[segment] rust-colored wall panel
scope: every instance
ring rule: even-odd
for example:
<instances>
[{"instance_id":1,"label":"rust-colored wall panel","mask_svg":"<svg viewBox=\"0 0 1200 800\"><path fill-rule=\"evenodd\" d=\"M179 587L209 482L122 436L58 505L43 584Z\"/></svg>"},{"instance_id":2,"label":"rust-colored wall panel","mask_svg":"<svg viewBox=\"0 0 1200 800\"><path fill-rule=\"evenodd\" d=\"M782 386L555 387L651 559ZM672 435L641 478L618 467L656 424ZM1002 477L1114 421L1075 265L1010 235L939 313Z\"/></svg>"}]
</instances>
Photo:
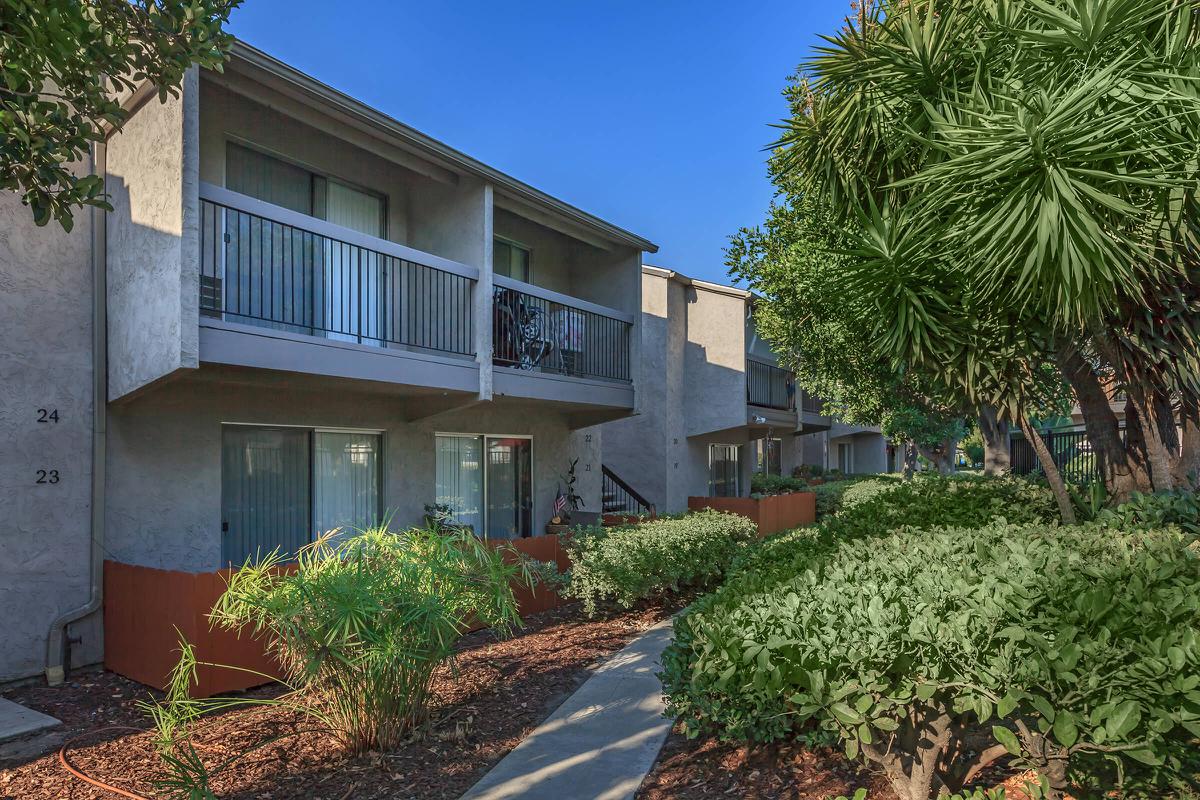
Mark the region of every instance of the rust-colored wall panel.
<instances>
[{"instance_id":1,"label":"rust-colored wall panel","mask_svg":"<svg viewBox=\"0 0 1200 800\"><path fill-rule=\"evenodd\" d=\"M197 660L278 676L278 665L266 654L264 642L249 635L211 629L207 615L225 588L228 572L192 573L155 569L106 560L104 575L105 668L147 685L163 690L177 661L180 635L195 646ZM250 688L269 681L253 673L201 665L192 696L203 697ZM496 543L505 544L536 559L557 563L560 572L570 568L570 562L556 534ZM554 591L540 586L534 591L520 587L513 587L522 616L560 607L565 602Z\"/></svg>"},{"instance_id":2,"label":"rust-colored wall panel","mask_svg":"<svg viewBox=\"0 0 1200 800\"><path fill-rule=\"evenodd\" d=\"M765 536L813 523L815 519L815 495L811 492L797 492L792 494L768 496L757 498L688 497L688 508L694 511L709 509L737 514L751 519L758 527L760 535Z\"/></svg>"}]
</instances>

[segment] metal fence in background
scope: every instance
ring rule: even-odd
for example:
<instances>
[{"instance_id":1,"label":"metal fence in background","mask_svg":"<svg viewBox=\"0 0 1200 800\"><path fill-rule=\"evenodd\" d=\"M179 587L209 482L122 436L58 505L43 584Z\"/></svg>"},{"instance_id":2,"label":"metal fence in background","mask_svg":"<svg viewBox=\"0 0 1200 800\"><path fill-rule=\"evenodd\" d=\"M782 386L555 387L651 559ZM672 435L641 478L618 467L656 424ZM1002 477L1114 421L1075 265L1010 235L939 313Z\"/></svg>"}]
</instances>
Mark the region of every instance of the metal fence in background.
<instances>
[{"instance_id":1,"label":"metal fence in background","mask_svg":"<svg viewBox=\"0 0 1200 800\"><path fill-rule=\"evenodd\" d=\"M1084 430L1076 429L1039 431L1055 464L1063 478L1068 483L1087 484L1101 479L1095 453ZM1043 475L1043 470L1032 445L1021 433L1014 433L1010 439L1010 454L1011 472L1020 475ZM1122 429L1122 437L1126 432Z\"/></svg>"}]
</instances>

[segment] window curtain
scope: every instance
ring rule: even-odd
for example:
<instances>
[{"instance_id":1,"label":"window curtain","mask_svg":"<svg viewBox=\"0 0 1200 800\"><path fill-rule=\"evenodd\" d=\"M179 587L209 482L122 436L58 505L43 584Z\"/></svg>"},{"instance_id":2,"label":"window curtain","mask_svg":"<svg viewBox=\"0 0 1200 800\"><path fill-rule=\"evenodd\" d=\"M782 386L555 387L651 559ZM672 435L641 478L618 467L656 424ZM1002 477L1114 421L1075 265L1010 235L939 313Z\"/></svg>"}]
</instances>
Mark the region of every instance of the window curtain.
<instances>
[{"instance_id":1,"label":"window curtain","mask_svg":"<svg viewBox=\"0 0 1200 800\"><path fill-rule=\"evenodd\" d=\"M470 526L471 530L477 534L483 534L483 439L479 436L455 436L437 435L436 440L436 503L450 507L457 523Z\"/></svg>"},{"instance_id":2,"label":"window curtain","mask_svg":"<svg viewBox=\"0 0 1200 800\"><path fill-rule=\"evenodd\" d=\"M509 539L532 535L532 466L531 462L532 444L528 439L487 437L487 537L497 539Z\"/></svg>"},{"instance_id":3,"label":"window curtain","mask_svg":"<svg viewBox=\"0 0 1200 800\"><path fill-rule=\"evenodd\" d=\"M349 535L378 523L380 496L380 436L376 434L329 432L319 431L313 434L313 514L314 534L319 535L339 527L345 534Z\"/></svg>"},{"instance_id":4,"label":"window curtain","mask_svg":"<svg viewBox=\"0 0 1200 800\"><path fill-rule=\"evenodd\" d=\"M309 432L304 430L225 426L222 432L222 564L242 564L247 558L260 559L277 548L286 556L292 555L310 541Z\"/></svg>"}]
</instances>

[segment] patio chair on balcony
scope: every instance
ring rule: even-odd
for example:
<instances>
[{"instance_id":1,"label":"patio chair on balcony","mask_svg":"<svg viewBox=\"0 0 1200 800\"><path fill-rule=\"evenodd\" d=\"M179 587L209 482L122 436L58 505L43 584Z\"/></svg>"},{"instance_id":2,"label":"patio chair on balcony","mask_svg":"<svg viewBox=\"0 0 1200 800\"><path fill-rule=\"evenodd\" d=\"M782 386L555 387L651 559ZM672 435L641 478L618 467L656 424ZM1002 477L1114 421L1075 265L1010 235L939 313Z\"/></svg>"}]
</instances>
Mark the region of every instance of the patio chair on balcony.
<instances>
[{"instance_id":1,"label":"patio chair on balcony","mask_svg":"<svg viewBox=\"0 0 1200 800\"><path fill-rule=\"evenodd\" d=\"M521 293L505 287L496 287L494 291L494 339L493 344L494 360L503 365L514 366L523 370L533 370L539 368L554 349L554 342L546 337L545 313L543 309L525 301Z\"/></svg>"}]
</instances>

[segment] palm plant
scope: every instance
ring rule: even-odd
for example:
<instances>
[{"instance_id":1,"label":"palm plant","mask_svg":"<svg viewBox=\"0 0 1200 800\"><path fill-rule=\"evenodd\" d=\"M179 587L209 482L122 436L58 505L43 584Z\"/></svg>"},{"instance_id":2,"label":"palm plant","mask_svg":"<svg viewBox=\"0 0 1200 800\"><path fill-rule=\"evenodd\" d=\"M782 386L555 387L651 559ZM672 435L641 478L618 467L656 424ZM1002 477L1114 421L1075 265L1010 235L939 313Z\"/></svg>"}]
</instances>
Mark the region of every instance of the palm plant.
<instances>
[{"instance_id":1,"label":"palm plant","mask_svg":"<svg viewBox=\"0 0 1200 800\"><path fill-rule=\"evenodd\" d=\"M519 578L532 585L531 567L523 560L504 559L502 552L463 530L408 530L397 533L380 526L341 539L332 531L299 552L295 567L285 567L278 553L234 572L210 616L214 624L229 630L267 632L290 685L295 686L322 714L341 743L350 752L392 748L427 718L435 669L453 655L456 641L475 622L506 632L520 621L511 583Z\"/></svg>"},{"instance_id":2,"label":"palm plant","mask_svg":"<svg viewBox=\"0 0 1200 800\"><path fill-rule=\"evenodd\" d=\"M428 720L435 672L454 656L457 639L475 624L487 626L504 635L520 622L512 585L519 583L532 588L545 569L508 547L492 547L459 527L391 532L386 523L347 537L335 528L299 552L295 564L286 564L278 551L231 574L227 589L209 615L214 626L265 635L284 672L284 694L274 698L242 697L191 699L197 664L193 648L185 641L165 701L144 705L157 730L156 740L168 775L158 786L170 797L212 800L212 778L252 752L283 737L272 737L213 765L202 759L192 741L192 724L206 714L242 706L266 705L290 709L312 722L312 730L329 733L350 753L391 749Z\"/></svg>"},{"instance_id":3,"label":"palm plant","mask_svg":"<svg viewBox=\"0 0 1200 800\"><path fill-rule=\"evenodd\" d=\"M1184 436L1200 446L1200 340L1195 227L1200 145L1200 42L1193 2L1183 0L880 0L828 41L805 66L805 112L792 116L781 139L775 166L795 194L817 196L864 231L844 274L845 290L868 297L876 320L878 353L899 365L927 370L1017 413L1031 404L1029 387L1005 388L1022 363L1057 363L1080 402L1111 495L1120 498L1136 488L1169 488L1200 462L1196 445L1173 457L1174 408L1183 410ZM1129 392L1135 447L1124 447L1100 384L1109 373ZM1017 332L998 345L978 334L999 329Z\"/></svg>"}]
</instances>

